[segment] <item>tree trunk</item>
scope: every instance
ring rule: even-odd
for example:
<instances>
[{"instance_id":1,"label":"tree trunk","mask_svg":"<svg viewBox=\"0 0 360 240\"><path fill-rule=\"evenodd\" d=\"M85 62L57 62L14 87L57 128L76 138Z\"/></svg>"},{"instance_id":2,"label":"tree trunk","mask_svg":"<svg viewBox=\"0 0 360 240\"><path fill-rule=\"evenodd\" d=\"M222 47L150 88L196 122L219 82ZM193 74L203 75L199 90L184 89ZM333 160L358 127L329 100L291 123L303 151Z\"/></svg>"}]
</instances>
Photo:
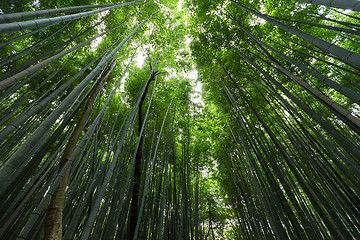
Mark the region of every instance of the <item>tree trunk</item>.
<instances>
[{"instance_id":1,"label":"tree trunk","mask_svg":"<svg viewBox=\"0 0 360 240\"><path fill-rule=\"evenodd\" d=\"M297 0L295 1L309 3L320 5L344 9L350 9L354 11L360 11L360 1L358 0L335 0L331 1L325 0L319 0L315 1L311 0Z\"/></svg>"},{"instance_id":2,"label":"tree trunk","mask_svg":"<svg viewBox=\"0 0 360 240\"><path fill-rule=\"evenodd\" d=\"M45 224L45 239L50 240L58 240L62 239L62 225L63 211L65 196L66 188L68 180L70 168L66 173L62 181L53 195L50 203L46 217ZM96 98L104 83L115 66L118 60L115 60L109 68L103 74L101 79L90 96L84 108L83 112L67 145L65 149L62 157L60 161L59 173L63 167L71 156L74 151L77 142L84 127L91 112L92 106Z\"/></svg>"},{"instance_id":3,"label":"tree trunk","mask_svg":"<svg viewBox=\"0 0 360 240\"><path fill-rule=\"evenodd\" d=\"M35 18L42 18L58 14L71 12L78 11L82 11L88 9L100 8L113 6L116 4L103 4L99 5L92 5L76 6L53 9L34 11L28 12L14 13L4 14L0 16L0 23L8 23L18 21L24 21L28 19Z\"/></svg>"},{"instance_id":4,"label":"tree trunk","mask_svg":"<svg viewBox=\"0 0 360 240\"><path fill-rule=\"evenodd\" d=\"M139 122L138 123L138 136L140 139L139 146L136 155L135 159L134 180L132 199L130 210L130 239L133 239L135 234L136 227L138 215L138 205L137 205L139 197L141 180L141 168L142 150L144 134L145 133L141 134L142 125L143 125L142 109L143 103L147 94L150 83L155 79L153 74L152 76L147 83L145 90L142 96L139 104L138 113Z\"/></svg>"},{"instance_id":5,"label":"tree trunk","mask_svg":"<svg viewBox=\"0 0 360 240\"><path fill-rule=\"evenodd\" d=\"M8 87L24 78L33 73L39 70L44 68L51 63L78 49L84 46L97 38L98 38L112 31L122 25L122 23L107 31L97 35L96 36L85 41L70 48L51 57L28 68L4 80L0 82L0 90L2 90Z\"/></svg>"},{"instance_id":6,"label":"tree trunk","mask_svg":"<svg viewBox=\"0 0 360 240\"><path fill-rule=\"evenodd\" d=\"M291 33L308 42L316 46L326 52L328 52L338 57L342 61L354 67L355 68L360 69L360 54L351 51L343 48L319 38L305 32L286 25L266 16L266 15L255 11L242 5L231 0L235 5L251 13L284 30Z\"/></svg>"},{"instance_id":7,"label":"tree trunk","mask_svg":"<svg viewBox=\"0 0 360 240\"><path fill-rule=\"evenodd\" d=\"M127 5L132 4L137 2L130 2L128 3L120 4L109 7L104 8L87 12L78 13L69 15L67 15L60 17L47 18L27 21L23 22L9 23L5 23L0 25L0 34L12 32L28 30L28 29L37 28L50 25L54 23L59 23L73 20L89 16L100 13L105 11L114 9Z\"/></svg>"}]
</instances>

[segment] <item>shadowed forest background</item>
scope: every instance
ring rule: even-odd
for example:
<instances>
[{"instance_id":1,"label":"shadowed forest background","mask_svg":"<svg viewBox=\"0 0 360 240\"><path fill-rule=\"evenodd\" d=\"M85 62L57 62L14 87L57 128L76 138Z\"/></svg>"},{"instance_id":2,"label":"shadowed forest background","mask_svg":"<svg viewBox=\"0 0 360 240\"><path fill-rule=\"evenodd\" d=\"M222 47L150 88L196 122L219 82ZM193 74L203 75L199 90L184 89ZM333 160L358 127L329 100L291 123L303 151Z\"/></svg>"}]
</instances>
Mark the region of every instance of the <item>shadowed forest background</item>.
<instances>
[{"instance_id":1,"label":"shadowed forest background","mask_svg":"<svg viewBox=\"0 0 360 240\"><path fill-rule=\"evenodd\" d=\"M360 240L360 0L236 0L147 0L143 1L81 0L1 0L0 8L0 239L187 239L195 240L218 239L325 239Z\"/></svg>"}]
</instances>

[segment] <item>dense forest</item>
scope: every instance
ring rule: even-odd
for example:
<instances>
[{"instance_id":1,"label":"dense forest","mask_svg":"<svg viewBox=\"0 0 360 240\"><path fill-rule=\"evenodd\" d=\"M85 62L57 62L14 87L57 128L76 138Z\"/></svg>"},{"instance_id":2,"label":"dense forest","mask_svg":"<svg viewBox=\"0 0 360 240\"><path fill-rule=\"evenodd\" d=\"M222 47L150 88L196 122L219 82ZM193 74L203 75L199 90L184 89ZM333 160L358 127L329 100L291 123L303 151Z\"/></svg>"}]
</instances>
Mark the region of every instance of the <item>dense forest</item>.
<instances>
[{"instance_id":1,"label":"dense forest","mask_svg":"<svg viewBox=\"0 0 360 240\"><path fill-rule=\"evenodd\" d=\"M360 0L141 0L137 1L87 0L0 0L0 239L171 239L205 240L210 239L328 239L341 240L360 239Z\"/></svg>"}]
</instances>

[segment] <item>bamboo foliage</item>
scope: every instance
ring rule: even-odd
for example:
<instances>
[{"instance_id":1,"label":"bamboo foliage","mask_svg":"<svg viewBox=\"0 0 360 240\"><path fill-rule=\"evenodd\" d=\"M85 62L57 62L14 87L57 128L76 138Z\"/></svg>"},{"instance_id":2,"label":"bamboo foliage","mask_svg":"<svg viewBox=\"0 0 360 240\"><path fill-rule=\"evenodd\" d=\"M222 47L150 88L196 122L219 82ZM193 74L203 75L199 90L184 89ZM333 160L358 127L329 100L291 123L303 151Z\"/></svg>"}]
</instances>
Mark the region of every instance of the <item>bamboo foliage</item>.
<instances>
[{"instance_id":1,"label":"bamboo foliage","mask_svg":"<svg viewBox=\"0 0 360 240\"><path fill-rule=\"evenodd\" d=\"M356 213L349 209L357 209L358 190L353 189L351 194L345 189L350 182L355 189L359 178L357 156L351 155L359 145L354 142L347 142L353 147L347 148L343 142L349 135L349 130L337 127L328 122L301 100L303 94L291 92L289 84L281 73L309 92L313 96L318 96L317 102L323 103L325 107L340 117L346 126L354 131L354 136L358 136L358 129L345 119L345 115L351 115L350 110L343 116L330 109L330 105L337 106L336 101L327 106L323 101L326 97L294 74L294 69L287 69L278 59L285 60L321 81L325 80L328 87L345 90L342 93L357 103L357 93L321 74L290 57L261 40L242 25L228 12L228 16L249 38L233 34L234 38L226 41L227 34L211 32L204 37L213 36L213 42L220 42L218 52L223 51L224 46L234 52L242 60L234 65L247 71L236 71L233 66L225 66L231 59L221 59L221 54L215 57L213 65L222 67L218 70L219 84L213 84L221 87L220 92L231 114L228 129L231 133L232 145L222 148L226 153L225 165L234 185L234 207L238 212L239 237L247 239L320 239L324 238L355 239L359 236L354 226L358 224L347 218L349 213L354 214L350 219L356 219ZM353 171L346 181L348 184L341 184L337 177L347 175L349 171ZM308 118L322 126L320 132L309 122ZM322 219L322 223L313 224L314 219ZM257 16L261 13L247 9ZM348 193L341 194L338 189L342 189ZM255 102L265 100L261 106ZM269 49L275 56L271 55L265 48ZM229 28L234 34L237 29ZM229 144L219 139L225 146ZM252 221L255 215L258 222Z\"/></svg>"},{"instance_id":2,"label":"bamboo foliage","mask_svg":"<svg viewBox=\"0 0 360 240\"><path fill-rule=\"evenodd\" d=\"M0 239L11 239L308 239L359 239L360 165L359 79L358 64L358 14L291 2L286 6L277 0L259 3L242 1L187 1L180 4L173 2L132 1L121 3L99 1L98 5L58 7L36 11L7 13L0 16L0 46L5 51L1 52L0 99ZM202 85L202 102L195 102L194 84L187 74L195 66ZM357 10L357 1L302 1L334 7ZM135 61L143 52L147 52L144 66ZM328 33L327 42L312 35L317 29L320 35ZM158 60L152 65L151 60L155 55Z\"/></svg>"},{"instance_id":3,"label":"bamboo foliage","mask_svg":"<svg viewBox=\"0 0 360 240\"><path fill-rule=\"evenodd\" d=\"M36 148L40 144L39 139L49 128L51 124L53 124L63 111L66 109L67 105L81 93L84 88L95 76L102 68L116 53L127 41L141 26L147 19L146 19L138 26L104 59L98 65L82 82L82 84L79 84L75 90L65 99L57 109L57 111L54 111L47 119L47 121L44 121L27 141L17 150L17 154L15 154L2 166L0 176L5 178L10 174L14 174L13 170L18 166L21 166L17 164L23 164L27 158L25 157L29 152L32 148ZM6 188L11 186L15 183L11 183L2 185L1 195L2 197ZM23 151L29 151L26 153ZM6 166L12 166L9 168Z\"/></svg>"},{"instance_id":4,"label":"bamboo foliage","mask_svg":"<svg viewBox=\"0 0 360 240\"><path fill-rule=\"evenodd\" d=\"M115 55L152 15L150 15L125 37L120 36L98 55L74 74L74 69L58 80L55 86L50 88L31 104L27 102L57 76L65 70L76 54L68 58L69 53L73 53L104 33L91 37L74 47L58 53L42 62L35 63L46 55L39 55L22 66L7 72L2 76L4 89L1 96L4 102L20 90L46 67L50 68L53 62L68 59L29 94L14 100L11 110L2 112L2 122L7 124L2 130L1 135L4 160L1 167L2 176L17 176L2 185L3 193L0 236L10 239L44 238L52 239L47 229L43 230L44 223L61 230L60 235L65 239L81 238L86 239L113 238L122 239L129 234L128 220L133 177L134 157L140 143L133 131L136 120L136 110L140 97L136 101L134 106L130 107L122 101L114 120L106 116L112 115L109 105L115 103L115 96L129 69L128 64L120 79L115 82L106 102L102 103L101 91L97 88L108 65ZM157 132L156 123L152 119L150 100L142 129L146 137L143 144L149 141L147 136L153 135L151 142L152 147L142 150L151 152L148 160L150 168L141 170L146 172L139 204L141 211L138 218L135 238L142 238L146 232L155 238L163 239L169 236L170 232L166 231L175 218L180 219L180 215L168 214L173 208L170 197L173 193L172 186L168 181L176 183L176 175L171 166L174 144L173 135L175 120L170 103L165 114L160 132ZM55 221L48 217L50 198L56 196L58 185L64 185L69 178L62 215L55 217L64 221ZM87 106L88 114L83 120L84 133L80 133L75 127L74 120L88 99L98 95L91 107ZM71 154L67 153L65 162L61 159L62 152L67 152L66 143L75 141L70 137L75 132L80 138ZM158 197L162 198L157 214L145 215L141 213L146 209L150 209L149 202L155 202ZM31 48L5 60L4 67L15 59L38 49ZM7 22L11 18L15 21L17 16L24 20L32 17L34 13L5 16ZM66 24L46 39L41 39L39 46L71 24ZM73 38L50 52L52 53L73 42ZM10 166L20 166L12 175L6 169ZM87 34L100 23L75 36L77 37ZM59 10L39 12L46 14L52 12L60 14ZM21 80L15 75L22 71L24 75ZM127 22L105 31L109 33ZM153 86L151 100L155 94L157 87ZM174 225L171 235L176 236L176 230ZM110 83L106 83L104 89L111 88ZM146 227L141 227L140 222L147 222ZM149 229L156 229L154 233L150 233ZM76 10L74 7L64 11ZM59 102L53 107L53 102Z\"/></svg>"}]
</instances>

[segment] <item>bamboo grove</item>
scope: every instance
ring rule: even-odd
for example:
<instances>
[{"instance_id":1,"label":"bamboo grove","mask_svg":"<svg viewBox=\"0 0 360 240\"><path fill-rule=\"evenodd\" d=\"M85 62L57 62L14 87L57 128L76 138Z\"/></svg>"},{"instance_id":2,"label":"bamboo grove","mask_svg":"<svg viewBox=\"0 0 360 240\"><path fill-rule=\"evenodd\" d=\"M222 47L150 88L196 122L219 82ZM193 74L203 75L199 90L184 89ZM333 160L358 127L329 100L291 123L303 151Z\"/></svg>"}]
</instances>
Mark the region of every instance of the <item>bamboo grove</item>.
<instances>
[{"instance_id":1,"label":"bamboo grove","mask_svg":"<svg viewBox=\"0 0 360 240\"><path fill-rule=\"evenodd\" d=\"M356 0L311 1L307 0L234 0L95 1L51 1L6 0L0 2L0 239L315 239L360 239L360 2ZM190 74L195 68L198 74L196 82ZM196 84L202 86L201 93L194 89ZM194 100L200 93L202 101ZM140 64L139 56L143 56L144 63Z\"/></svg>"}]
</instances>

